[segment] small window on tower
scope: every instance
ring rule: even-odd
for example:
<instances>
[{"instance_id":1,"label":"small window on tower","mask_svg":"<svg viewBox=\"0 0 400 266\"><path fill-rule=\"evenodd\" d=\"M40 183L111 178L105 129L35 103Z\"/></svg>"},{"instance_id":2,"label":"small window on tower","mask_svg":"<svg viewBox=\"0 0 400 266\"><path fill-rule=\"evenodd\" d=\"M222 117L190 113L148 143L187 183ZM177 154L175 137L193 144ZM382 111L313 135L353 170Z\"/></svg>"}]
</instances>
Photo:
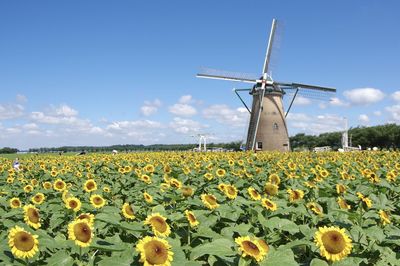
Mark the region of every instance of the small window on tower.
<instances>
[{"instance_id":1,"label":"small window on tower","mask_svg":"<svg viewBox=\"0 0 400 266\"><path fill-rule=\"evenodd\" d=\"M262 142L257 142L257 149L261 150L262 148Z\"/></svg>"},{"instance_id":2,"label":"small window on tower","mask_svg":"<svg viewBox=\"0 0 400 266\"><path fill-rule=\"evenodd\" d=\"M273 125L273 129L276 130L280 129L279 128L277 123L275 122Z\"/></svg>"}]
</instances>

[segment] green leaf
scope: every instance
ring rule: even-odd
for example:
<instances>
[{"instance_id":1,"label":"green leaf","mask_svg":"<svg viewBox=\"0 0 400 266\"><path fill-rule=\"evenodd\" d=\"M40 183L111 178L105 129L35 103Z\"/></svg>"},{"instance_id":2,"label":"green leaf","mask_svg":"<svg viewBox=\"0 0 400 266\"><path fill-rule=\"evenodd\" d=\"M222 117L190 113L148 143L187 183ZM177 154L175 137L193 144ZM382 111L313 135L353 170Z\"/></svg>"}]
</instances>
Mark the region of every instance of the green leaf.
<instances>
[{"instance_id":1,"label":"green leaf","mask_svg":"<svg viewBox=\"0 0 400 266\"><path fill-rule=\"evenodd\" d=\"M297 225L293 222L287 219L281 219L277 217L274 217L270 219L263 225L268 228L272 231L275 229L286 231L290 233L295 233L299 232L299 229Z\"/></svg>"},{"instance_id":2,"label":"green leaf","mask_svg":"<svg viewBox=\"0 0 400 266\"><path fill-rule=\"evenodd\" d=\"M97 249L107 251L123 251L127 248L124 245L120 244L115 244L108 241L102 240L100 239L91 244L90 248L95 249Z\"/></svg>"},{"instance_id":3,"label":"green leaf","mask_svg":"<svg viewBox=\"0 0 400 266\"><path fill-rule=\"evenodd\" d=\"M294 259L294 255L292 250L290 249L281 249L275 250L271 249L264 260L259 263L259 265L264 266L274 266L278 265L293 266L297 266L298 264Z\"/></svg>"},{"instance_id":4,"label":"green leaf","mask_svg":"<svg viewBox=\"0 0 400 266\"><path fill-rule=\"evenodd\" d=\"M71 265L72 266L74 262L74 260L66 251L62 250L60 250L52 255L51 257L46 260L47 264L47 265L54 266L58 266L60 265L67 266Z\"/></svg>"},{"instance_id":5,"label":"green leaf","mask_svg":"<svg viewBox=\"0 0 400 266\"><path fill-rule=\"evenodd\" d=\"M236 254L236 252L232 250L234 244L231 240L227 239L217 239L212 242L201 245L196 247L191 250L191 254L190 255L191 259L196 259L204 255L226 256L231 256Z\"/></svg>"},{"instance_id":6,"label":"green leaf","mask_svg":"<svg viewBox=\"0 0 400 266\"><path fill-rule=\"evenodd\" d=\"M327 266L329 265L326 261L316 258L315 258L311 261L310 266Z\"/></svg>"}]
</instances>

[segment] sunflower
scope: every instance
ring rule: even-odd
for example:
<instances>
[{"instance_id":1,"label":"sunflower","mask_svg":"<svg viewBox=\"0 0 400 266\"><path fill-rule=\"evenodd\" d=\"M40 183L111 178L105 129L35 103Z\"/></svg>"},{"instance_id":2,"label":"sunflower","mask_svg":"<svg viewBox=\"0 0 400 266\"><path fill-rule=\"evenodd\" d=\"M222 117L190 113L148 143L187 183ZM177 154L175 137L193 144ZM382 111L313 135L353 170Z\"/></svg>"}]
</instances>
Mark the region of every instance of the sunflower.
<instances>
[{"instance_id":1,"label":"sunflower","mask_svg":"<svg viewBox=\"0 0 400 266\"><path fill-rule=\"evenodd\" d=\"M35 179L31 179L31 181L30 181L32 186L37 186L38 185L38 181Z\"/></svg>"},{"instance_id":2,"label":"sunflower","mask_svg":"<svg viewBox=\"0 0 400 266\"><path fill-rule=\"evenodd\" d=\"M309 188L313 188L311 189L317 188L316 184L312 181L307 181L303 183Z\"/></svg>"},{"instance_id":3,"label":"sunflower","mask_svg":"<svg viewBox=\"0 0 400 266\"><path fill-rule=\"evenodd\" d=\"M93 207L97 208L101 208L102 207L106 204L106 200L100 195L96 194L94 194L90 197L90 201Z\"/></svg>"},{"instance_id":4,"label":"sunflower","mask_svg":"<svg viewBox=\"0 0 400 266\"><path fill-rule=\"evenodd\" d=\"M274 173L270 175L269 178L269 182L271 183L279 186L279 185L281 181L279 176L275 173Z\"/></svg>"},{"instance_id":5,"label":"sunflower","mask_svg":"<svg viewBox=\"0 0 400 266\"><path fill-rule=\"evenodd\" d=\"M302 190L294 189L296 190L288 189L287 191L289 194L289 201L292 202L302 199L304 196L304 192Z\"/></svg>"},{"instance_id":6,"label":"sunflower","mask_svg":"<svg viewBox=\"0 0 400 266\"><path fill-rule=\"evenodd\" d=\"M271 196L275 196L278 192L279 187L278 186L278 185L271 183L267 182L269 183L266 183L264 187L264 191L267 195Z\"/></svg>"},{"instance_id":7,"label":"sunflower","mask_svg":"<svg viewBox=\"0 0 400 266\"><path fill-rule=\"evenodd\" d=\"M91 225L87 220L83 219L84 220L76 220L72 222L68 225L68 238L75 241L75 244L81 247L88 247L90 244L93 238L93 229Z\"/></svg>"},{"instance_id":8,"label":"sunflower","mask_svg":"<svg viewBox=\"0 0 400 266\"><path fill-rule=\"evenodd\" d=\"M39 205L42 204L45 198L44 194L42 193L38 193L32 197L31 198L32 203Z\"/></svg>"},{"instance_id":9,"label":"sunflower","mask_svg":"<svg viewBox=\"0 0 400 266\"><path fill-rule=\"evenodd\" d=\"M68 198L73 197L73 196L68 190L64 190L62 193L62 199L64 203L65 203Z\"/></svg>"},{"instance_id":10,"label":"sunflower","mask_svg":"<svg viewBox=\"0 0 400 266\"><path fill-rule=\"evenodd\" d=\"M171 233L170 227L166 221L166 218L159 214L160 213L155 213L150 215L149 215L144 222L144 224L150 225L152 228L153 233L157 236L166 237Z\"/></svg>"},{"instance_id":11,"label":"sunflower","mask_svg":"<svg viewBox=\"0 0 400 266\"><path fill-rule=\"evenodd\" d=\"M268 198L263 198L261 201L262 205L267 209L271 211L276 211L277 209L277 204L271 200L267 199Z\"/></svg>"},{"instance_id":12,"label":"sunflower","mask_svg":"<svg viewBox=\"0 0 400 266\"><path fill-rule=\"evenodd\" d=\"M342 184L336 184L336 188L337 194L342 194L346 192L346 186Z\"/></svg>"},{"instance_id":13,"label":"sunflower","mask_svg":"<svg viewBox=\"0 0 400 266\"><path fill-rule=\"evenodd\" d=\"M48 190L52 188L52 186L51 182L46 181L46 183L45 181L42 185L45 190Z\"/></svg>"},{"instance_id":14,"label":"sunflower","mask_svg":"<svg viewBox=\"0 0 400 266\"><path fill-rule=\"evenodd\" d=\"M311 202L306 205L307 207L308 208L312 210L315 214L322 216L323 214L323 208L318 204L314 202Z\"/></svg>"},{"instance_id":15,"label":"sunflower","mask_svg":"<svg viewBox=\"0 0 400 266\"><path fill-rule=\"evenodd\" d=\"M83 187L86 192L91 192L97 190L97 184L94 179L90 179L88 180L84 183L84 187Z\"/></svg>"},{"instance_id":16,"label":"sunflower","mask_svg":"<svg viewBox=\"0 0 400 266\"><path fill-rule=\"evenodd\" d=\"M338 197L337 202L340 208L343 209L351 209L351 206L348 204L346 203L348 202L344 201L346 200L340 197Z\"/></svg>"},{"instance_id":17,"label":"sunflower","mask_svg":"<svg viewBox=\"0 0 400 266\"><path fill-rule=\"evenodd\" d=\"M132 206L128 203L124 203L122 207L122 213L125 218L130 219L135 219L134 211L133 210Z\"/></svg>"},{"instance_id":18,"label":"sunflower","mask_svg":"<svg viewBox=\"0 0 400 266\"><path fill-rule=\"evenodd\" d=\"M202 194L201 197L202 202L204 203L206 207L212 210L212 209L216 209L219 205L215 196L211 194Z\"/></svg>"},{"instance_id":19,"label":"sunflower","mask_svg":"<svg viewBox=\"0 0 400 266\"><path fill-rule=\"evenodd\" d=\"M103 192L108 193L112 192L111 191L110 187L106 186L103 187Z\"/></svg>"},{"instance_id":20,"label":"sunflower","mask_svg":"<svg viewBox=\"0 0 400 266\"><path fill-rule=\"evenodd\" d=\"M251 198L251 199L255 200L259 200L261 199L261 195L259 194L255 188L251 187L250 186L247 190Z\"/></svg>"},{"instance_id":21,"label":"sunflower","mask_svg":"<svg viewBox=\"0 0 400 266\"><path fill-rule=\"evenodd\" d=\"M189 197L193 196L194 192L192 188L187 186L185 186L181 188L182 195L185 197Z\"/></svg>"},{"instance_id":22,"label":"sunflower","mask_svg":"<svg viewBox=\"0 0 400 266\"><path fill-rule=\"evenodd\" d=\"M11 250L12 254L16 257L25 259L33 257L39 250L37 245L39 244L37 235L33 235L22 228L18 226L13 227L8 234L8 244Z\"/></svg>"},{"instance_id":23,"label":"sunflower","mask_svg":"<svg viewBox=\"0 0 400 266\"><path fill-rule=\"evenodd\" d=\"M78 216L77 216L75 220L78 221L86 220L89 224L89 225L93 227L94 223L94 218L95 218L93 214L87 213L83 213Z\"/></svg>"},{"instance_id":24,"label":"sunflower","mask_svg":"<svg viewBox=\"0 0 400 266\"><path fill-rule=\"evenodd\" d=\"M171 247L167 241L157 237L153 237L147 236L142 239L140 239L136 247L137 252L140 252L140 262L142 262L144 266L160 265L165 266L170 266L173 259L173 252L171 251Z\"/></svg>"},{"instance_id":25,"label":"sunflower","mask_svg":"<svg viewBox=\"0 0 400 266\"><path fill-rule=\"evenodd\" d=\"M224 191L225 195L230 199L235 199L237 197L238 191L236 187L232 185L226 185Z\"/></svg>"},{"instance_id":26,"label":"sunflower","mask_svg":"<svg viewBox=\"0 0 400 266\"><path fill-rule=\"evenodd\" d=\"M372 207L372 200L367 197L364 197L362 200L366 205L369 209L370 208Z\"/></svg>"},{"instance_id":27,"label":"sunflower","mask_svg":"<svg viewBox=\"0 0 400 266\"><path fill-rule=\"evenodd\" d=\"M333 227L328 227L324 226L319 228L317 232L315 233L314 240L316 244L320 249L320 254L328 260L333 261L338 261L344 258L351 253L352 247L351 240L344 230L337 227L331 226Z\"/></svg>"},{"instance_id":28,"label":"sunflower","mask_svg":"<svg viewBox=\"0 0 400 266\"><path fill-rule=\"evenodd\" d=\"M199 222L193 212L188 210L185 210L185 214L187 219L189 223L192 228L197 226L199 223Z\"/></svg>"},{"instance_id":29,"label":"sunflower","mask_svg":"<svg viewBox=\"0 0 400 266\"><path fill-rule=\"evenodd\" d=\"M31 185L27 185L23 188L24 190L24 192L28 193L32 191L33 191L33 186Z\"/></svg>"},{"instance_id":30,"label":"sunflower","mask_svg":"<svg viewBox=\"0 0 400 266\"><path fill-rule=\"evenodd\" d=\"M224 177L226 173L227 172L223 169L217 169L216 172L215 172L218 177Z\"/></svg>"},{"instance_id":31,"label":"sunflower","mask_svg":"<svg viewBox=\"0 0 400 266\"><path fill-rule=\"evenodd\" d=\"M384 225L391 223L388 213L382 210L379 210L379 213L381 221L383 224Z\"/></svg>"},{"instance_id":32,"label":"sunflower","mask_svg":"<svg viewBox=\"0 0 400 266\"><path fill-rule=\"evenodd\" d=\"M142 174L140 177L141 180L147 184L151 184L152 182L151 178L150 176L146 174Z\"/></svg>"},{"instance_id":33,"label":"sunflower","mask_svg":"<svg viewBox=\"0 0 400 266\"><path fill-rule=\"evenodd\" d=\"M29 204L29 205L24 206L23 211L24 209L24 220L27 224L35 229L37 229L41 227L39 214L38 209L36 209L34 205Z\"/></svg>"},{"instance_id":34,"label":"sunflower","mask_svg":"<svg viewBox=\"0 0 400 266\"><path fill-rule=\"evenodd\" d=\"M180 189L182 187L182 183L178 180L174 178L171 178L169 182L170 186L175 188Z\"/></svg>"},{"instance_id":35,"label":"sunflower","mask_svg":"<svg viewBox=\"0 0 400 266\"><path fill-rule=\"evenodd\" d=\"M227 185L227 184L222 183L218 185L218 189L222 192L224 192Z\"/></svg>"},{"instance_id":36,"label":"sunflower","mask_svg":"<svg viewBox=\"0 0 400 266\"><path fill-rule=\"evenodd\" d=\"M213 174L208 172L209 173L206 173L203 175L205 179L210 180L212 180L214 178Z\"/></svg>"},{"instance_id":37,"label":"sunflower","mask_svg":"<svg viewBox=\"0 0 400 266\"><path fill-rule=\"evenodd\" d=\"M258 239L252 239L248 236L244 236L246 237L239 237L235 239L235 242L239 245L239 249L241 252L242 257L250 257L254 258L257 262L259 262L264 259L264 257L266 254L265 247L263 248L259 243Z\"/></svg>"},{"instance_id":38,"label":"sunflower","mask_svg":"<svg viewBox=\"0 0 400 266\"><path fill-rule=\"evenodd\" d=\"M266 253L268 253L269 249L269 245L262 239L258 239L257 241L258 243L265 252Z\"/></svg>"},{"instance_id":39,"label":"sunflower","mask_svg":"<svg viewBox=\"0 0 400 266\"><path fill-rule=\"evenodd\" d=\"M66 199L65 205L67 209L70 209L74 211L75 212L79 211L81 207L81 202L78 198L74 197L70 197Z\"/></svg>"},{"instance_id":40,"label":"sunflower","mask_svg":"<svg viewBox=\"0 0 400 266\"><path fill-rule=\"evenodd\" d=\"M56 191L62 191L66 189L66 184L63 180L59 179L58 179L54 182L53 187Z\"/></svg>"},{"instance_id":41,"label":"sunflower","mask_svg":"<svg viewBox=\"0 0 400 266\"><path fill-rule=\"evenodd\" d=\"M153 197L149 194L146 192L144 192L143 195L144 198L147 203L152 203L153 201Z\"/></svg>"},{"instance_id":42,"label":"sunflower","mask_svg":"<svg viewBox=\"0 0 400 266\"><path fill-rule=\"evenodd\" d=\"M153 173L155 171L155 167L151 164L147 164L144 168L144 171L148 173Z\"/></svg>"},{"instance_id":43,"label":"sunflower","mask_svg":"<svg viewBox=\"0 0 400 266\"><path fill-rule=\"evenodd\" d=\"M19 208L23 205L22 204L19 198L13 197L15 198L11 198L9 201L10 207L13 208Z\"/></svg>"}]
</instances>

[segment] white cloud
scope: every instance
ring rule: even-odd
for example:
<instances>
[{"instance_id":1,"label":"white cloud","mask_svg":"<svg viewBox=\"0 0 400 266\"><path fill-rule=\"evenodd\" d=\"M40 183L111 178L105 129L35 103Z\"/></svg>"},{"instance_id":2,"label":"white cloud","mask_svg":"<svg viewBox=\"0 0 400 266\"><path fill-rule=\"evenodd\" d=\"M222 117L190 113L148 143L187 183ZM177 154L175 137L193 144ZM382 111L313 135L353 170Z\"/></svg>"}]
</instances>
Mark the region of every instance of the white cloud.
<instances>
[{"instance_id":1,"label":"white cloud","mask_svg":"<svg viewBox=\"0 0 400 266\"><path fill-rule=\"evenodd\" d=\"M319 134L327 132L338 131L342 131L344 126L344 121L342 117L332 114L317 115L317 116L300 113L289 113L287 119L289 127L297 129L307 134Z\"/></svg>"},{"instance_id":2,"label":"white cloud","mask_svg":"<svg viewBox=\"0 0 400 266\"><path fill-rule=\"evenodd\" d=\"M330 99L329 104L332 106L348 106L349 104L336 97L334 97Z\"/></svg>"},{"instance_id":3,"label":"white cloud","mask_svg":"<svg viewBox=\"0 0 400 266\"><path fill-rule=\"evenodd\" d=\"M175 132L185 134L197 133L202 129L208 127L207 125L203 125L199 122L193 120L180 118L181 117L175 117L171 123L170 121L170 126Z\"/></svg>"},{"instance_id":4,"label":"white cloud","mask_svg":"<svg viewBox=\"0 0 400 266\"><path fill-rule=\"evenodd\" d=\"M390 116L394 121L399 122L400 122L400 104L391 106L385 108L386 111L390 113Z\"/></svg>"},{"instance_id":5,"label":"white cloud","mask_svg":"<svg viewBox=\"0 0 400 266\"><path fill-rule=\"evenodd\" d=\"M70 117L77 116L79 112L74 109L65 104L63 104L58 107L54 107L54 111L55 115L63 117Z\"/></svg>"},{"instance_id":6,"label":"white cloud","mask_svg":"<svg viewBox=\"0 0 400 266\"><path fill-rule=\"evenodd\" d=\"M12 119L20 117L24 115L24 107L20 104L16 104L12 103L14 104L0 104L0 120Z\"/></svg>"},{"instance_id":7,"label":"white cloud","mask_svg":"<svg viewBox=\"0 0 400 266\"><path fill-rule=\"evenodd\" d=\"M376 111L375 111L372 113L376 116L381 116L382 114L382 112L378 110Z\"/></svg>"},{"instance_id":8,"label":"white cloud","mask_svg":"<svg viewBox=\"0 0 400 266\"><path fill-rule=\"evenodd\" d=\"M18 103L23 104L27 102L27 98L26 96L21 94L17 94L16 97L17 104Z\"/></svg>"},{"instance_id":9,"label":"white cloud","mask_svg":"<svg viewBox=\"0 0 400 266\"><path fill-rule=\"evenodd\" d=\"M184 95L180 97L179 102L179 103L184 104L188 104L194 102L193 97L192 99L192 95Z\"/></svg>"},{"instance_id":10,"label":"white cloud","mask_svg":"<svg viewBox=\"0 0 400 266\"><path fill-rule=\"evenodd\" d=\"M346 98L352 103L358 105L366 105L378 102L382 100L385 96L385 95L381 90L373 88L357 88L359 89L354 89L346 91L343 93Z\"/></svg>"},{"instance_id":11,"label":"white cloud","mask_svg":"<svg viewBox=\"0 0 400 266\"><path fill-rule=\"evenodd\" d=\"M358 119L360 122L360 123L364 125L369 123L370 120L369 119L368 115L364 114L360 114Z\"/></svg>"},{"instance_id":12,"label":"white cloud","mask_svg":"<svg viewBox=\"0 0 400 266\"><path fill-rule=\"evenodd\" d=\"M391 95L392 99L393 99L398 102L400 102L400 91L397 91L395 92Z\"/></svg>"},{"instance_id":13,"label":"white cloud","mask_svg":"<svg viewBox=\"0 0 400 266\"><path fill-rule=\"evenodd\" d=\"M294 103L294 104L299 105L307 105L311 104L311 100L309 98L301 97L303 96L299 96L295 98Z\"/></svg>"},{"instance_id":14,"label":"white cloud","mask_svg":"<svg viewBox=\"0 0 400 266\"><path fill-rule=\"evenodd\" d=\"M192 116L196 114L197 112L196 108L193 107L193 106L186 104L178 103L169 107L169 112L175 115L182 116Z\"/></svg>"},{"instance_id":15,"label":"white cloud","mask_svg":"<svg viewBox=\"0 0 400 266\"><path fill-rule=\"evenodd\" d=\"M153 100L155 101L145 101L144 105L140 108L141 113L145 116L149 116L157 112L159 108L162 104L160 100L158 99Z\"/></svg>"},{"instance_id":16,"label":"white cloud","mask_svg":"<svg viewBox=\"0 0 400 266\"><path fill-rule=\"evenodd\" d=\"M233 127L241 127L245 126L247 120L249 115L248 110L242 107L235 109L233 109L228 106L224 104L219 104L217 105L212 105L207 108L203 110L203 116L208 119L213 119L220 123L229 125Z\"/></svg>"},{"instance_id":17,"label":"white cloud","mask_svg":"<svg viewBox=\"0 0 400 266\"><path fill-rule=\"evenodd\" d=\"M35 130L39 128L37 124L33 123L27 123L29 124L24 124L22 127L27 130Z\"/></svg>"}]
</instances>

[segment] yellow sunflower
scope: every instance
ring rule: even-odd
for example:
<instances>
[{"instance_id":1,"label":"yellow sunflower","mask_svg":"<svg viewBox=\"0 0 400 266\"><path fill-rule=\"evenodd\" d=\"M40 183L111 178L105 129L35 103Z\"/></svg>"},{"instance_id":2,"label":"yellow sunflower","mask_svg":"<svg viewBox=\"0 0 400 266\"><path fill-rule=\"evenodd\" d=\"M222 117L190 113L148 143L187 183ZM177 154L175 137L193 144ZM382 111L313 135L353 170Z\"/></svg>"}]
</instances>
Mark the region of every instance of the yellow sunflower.
<instances>
[{"instance_id":1,"label":"yellow sunflower","mask_svg":"<svg viewBox=\"0 0 400 266\"><path fill-rule=\"evenodd\" d=\"M56 191L62 191L66 189L66 184L63 180L59 179L58 179L54 182L53 187Z\"/></svg>"},{"instance_id":2,"label":"yellow sunflower","mask_svg":"<svg viewBox=\"0 0 400 266\"><path fill-rule=\"evenodd\" d=\"M152 173L156 170L155 169L154 165L150 164L147 164L144 168L143 170L146 172L151 173Z\"/></svg>"},{"instance_id":3,"label":"yellow sunflower","mask_svg":"<svg viewBox=\"0 0 400 266\"><path fill-rule=\"evenodd\" d=\"M275 173L274 173L270 175L269 178L269 183L271 183L279 186L279 185L281 181L279 176Z\"/></svg>"},{"instance_id":4,"label":"yellow sunflower","mask_svg":"<svg viewBox=\"0 0 400 266\"><path fill-rule=\"evenodd\" d=\"M75 218L76 221L80 221L85 220L88 222L91 227L93 227L94 223L94 219L95 219L94 215L89 213L83 213L81 214Z\"/></svg>"},{"instance_id":5,"label":"yellow sunflower","mask_svg":"<svg viewBox=\"0 0 400 266\"><path fill-rule=\"evenodd\" d=\"M46 181L46 183L45 181L42 185L44 189L48 190L52 188L52 186L51 182Z\"/></svg>"},{"instance_id":6,"label":"yellow sunflower","mask_svg":"<svg viewBox=\"0 0 400 266\"><path fill-rule=\"evenodd\" d=\"M287 191L289 194L289 201L292 202L302 199L304 196L304 192L302 190L294 189L296 190L288 189Z\"/></svg>"},{"instance_id":7,"label":"yellow sunflower","mask_svg":"<svg viewBox=\"0 0 400 266\"><path fill-rule=\"evenodd\" d=\"M39 251L38 246L39 244L37 235L33 235L22 228L18 226L13 227L8 234L8 244L10 248L12 253L15 257L24 259L31 258Z\"/></svg>"},{"instance_id":8,"label":"yellow sunflower","mask_svg":"<svg viewBox=\"0 0 400 266\"><path fill-rule=\"evenodd\" d=\"M81 207L81 202L78 198L74 197L70 197L66 199L65 205L67 209L70 209L74 211L75 212L79 211Z\"/></svg>"},{"instance_id":9,"label":"yellow sunflower","mask_svg":"<svg viewBox=\"0 0 400 266\"><path fill-rule=\"evenodd\" d=\"M42 204L45 198L45 195L42 193L38 193L32 197L31 198L32 203L39 205Z\"/></svg>"},{"instance_id":10,"label":"yellow sunflower","mask_svg":"<svg viewBox=\"0 0 400 266\"><path fill-rule=\"evenodd\" d=\"M346 186L342 184L336 184L336 188L337 194L342 194L346 192Z\"/></svg>"},{"instance_id":11,"label":"yellow sunflower","mask_svg":"<svg viewBox=\"0 0 400 266\"><path fill-rule=\"evenodd\" d=\"M24 188L24 192L29 193L29 192L33 191L33 186L31 185L26 185Z\"/></svg>"},{"instance_id":12,"label":"yellow sunflower","mask_svg":"<svg viewBox=\"0 0 400 266\"><path fill-rule=\"evenodd\" d=\"M96 194L94 194L90 197L90 201L93 207L97 208L101 208L106 204L106 200L100 195Z\"/></svg>"},{"instance_id":13,"label":"yellow sunflower","mask_svg":"<svg viewBox=\"0 0 400 266\"><path fill-rule=\"evenodd\" d=\"M247 190L251 198L251 199L255 200L259 200L261 199L261 195L259 194L255 188L251 187L250 186Z\"/></svg>"},{"instance_id":14,"label":"yellow sunflower","mask_svg":"<svg viewBox=\"0 0 400 266\"><path fill-rule=\"evenodd\" d=\"M221 183L218 185L218 189L222 192L224 192L225 188L226 188L227 184Z\"/></svg>"},{"instance_id":15,"label":"yellow sunflower","mask_svg":"<svg viewBox=\"0 0 400 266\"><path fill-rule=\"evenodd\" d=\"M152 203L153 201L153 197L149 194L146 192L144 192L143 195L144 198L147 203Z\"/></svg>"},{"instance_id":16,"label":"yellow sunflower","mask_svg":"<svg viewBox=\"0 0 400 266\"><path fill-rule=\"evenodd\" d=\"M267 199L268 198L263 198L261 201L262 205L267 209L271 211L276 211L277 209L277 204L271 200Z\"/></svg>"},{"instance_id":17,"label":"yellow sunflower","mask_svg":"<svg viewBox=\"0 0 400 266\"><path fill-rule=\"evenodd\" d=\"M266 183L264 187L264 191L267 195L271 196L275 196L278 192L279 187L278 186L278 185L271 183L267 182L269 183Z\"/></svg>"},{"instance_id":18,"label":"yellow sunflower","mask_svg":"<svg viewBox=\"0 0 400 266\"><path fill-rule=\"evenodd\" d=\"M171 233L170 227L166 221L166 218L159 214L160 213L155 213L150 215L149 215L144 222L144 224L150 225L152 228L153 233L157 236L166 237Z\"/></svg>"},{"instance_id":19,"label":"yellow sunflower","mask_svg":"<svg viewBox=\"0 0 400 266\"><path fill-rule=\"evenodd\" d=\"M246 237L239 237L235 239L235 241L239 246L239 251L241 251L241 256L244 257L249 257L253 258L258 262L262 261L264 258L266 254L265 247L263 248L259 243L258 239L252 239L248 236L244 236Z\"/></svg>"},{"instance_id":20,"label":"yellow sunflower","mask_svg":"<svg viewBox=\"0 0 400 266\"><path fill-rule=\"evenodd\" d=\"M223 169L217 169L216 172L215 172L218 177L224 177L226 175L226 171Z\"/></svg>"},{"instance_id":21,"label":"yellow sunflower","mask_svg":"<svg viewBox=\"0 0 400 266\"><path fill-rule=\"evenodd\" d=\"M140 177L141 180L147 184L151 184L152 182L151 178L150 176L146 174L142 174Z\"/></svg>"},{"instance_id":22,"label":"yellow sunflower","mask_svg":"<svg viewBox=\"0 0 400 266\"><path fill-rule=\"evenodd\" d=\"M206 207L212 210L212 209L216 209L219 205L215 196L211 194L202 194L201 197L202 202L204 203Z\"/></svg>"},{"instance_id":23,"label":"yellow sunflower","mask_svg":"<svg viewBox=\"0 0 400 266\"><path fill-rule=\"evenodd\" d=\"M170 186L175 188L180 189L182 187L182 183L178 180L174 178L171 178L169 181Z\"/></svg>"},{"instance_id":24,"label":"yellow sunflower","mask_svg":"<svg viewBox=\"0 0 400 266\"><path fill-rule=\"evenodd\" d=\"M81 247L86 247L90 246L90 244L93 238L93 229L89 222L85 219L81 220L76 220L72 222L68 225L68 238L75 241L75 244Z\"/></svg>"},{"instance_id":25,"label":"yellow sunflower","mask_svg":"<svg viewBox=\"0 0 400 266\"><path fill-rule=\"evenodd\" d=\"M338 197L337 202L340 208L343 209L351 209L351 206L348 204L347 204L346 200L340 197Z\"/></svg>"},{"instance_id":26,"label":"yellow sunflower","mask_svg":"<svg viewBox=\"0 0 400 266\"><path fill-rule=\"evenodd\" d=\"M346 234L344 229L342 229L333 226L329 227L324 226L319 228L317 232L315 233L314 240L316 244L320 249L320 254L328 260L333 261L338 261L344 258L351 253L352 246L351 242L352 242L348 235Z\"/></svg>"},{"instance_id":27,"label":"yellow sunflower","mask_svg":"<svg viewBox=\"0 0 400 266\"><path fill-rule=\"evenodd\" d=\"M167 241L157 237L153 237L147 236L142 239L140 239L135 249L140 253L140 262L142 262L144 266L162 265L163 266L171 266L171 262L173 261L173 252L171 251L171 247Z\"/></svg>"},{"instance_id":28,"label":"yellow sunflower","mask_svg":"<svg viewBox=\"0 0 400 266\"><path fill-rule=\"evenodd\" d=\"M238 191L236 187L232 185L226 185L224 191L225 195L230 199L235 199L237 197Z\"/></svg>"},{"instance_id":29,"label":"yellow sunflower","mask_svg":"<svg viewBox=\"0 0 400 266\"><path fill-rule=\"evenodd\" d=\"M307 203L306 207L310 209L316 214L322 216L323 214L323 209L319 204L314 202Z\"/></svg>"},{"instance_id":30,"label":"yellow sunflower","mask_svg":"<svg viewBox=\"0 0 400 266\"><path fill-rule=\"evenodd\" d=\"M97 184L94 179L90 179L88 180L84 183L84 187L83 187L86 192L91 192L97 190Z\"/></svg>"},{"instance_id":31,"label":"yellow sunflower","mask_svg":"<svg viewBox=\"0 0 400 266\"><path fill-rule=\"evenodd\" d=\"M124 203L122 207L122 213L125 218L130 219L135 219L135 217L133 209L129 203Z\"/></svg>"},{"instance_id":32,"label":"yellow sunflower","mask_svg":"<svg viewBox=\"0 0 400 266\"><path fill-rule=\"evenodd\" d=\"M182 195L185 197L189 197L193 196L194 192L192 188L187 186L185 186L181 188Z\"/></svg>"},{"instance_id":33,"label":"yellow sunflower","mask_svg":"<svg viewBox=\"0 0 400 266\"><path fill-rule=\"evenodd\" d=\"M27 224L35 229L37 229L41 227L39 214L38 209L36 209L34 205L33 205L30 204L23 207L24 213L24 220Z\"/></svg>"},{"instance_id":34,"label":"yellow sunflower","mask_svg":"<svg viewBox=\"0 0 400 266\"><path fill-rule=\"evenodd\" d=\"M23 205L22 204L19 198L13 197L15 198L11 198L9 201L10 207L13 208L19 208Z\"/></svg>"},{"instance_id":35,"label":"yellow sunflower","mask_svg":"<svg viewBox=\"0 0 400 266\"><path fill-rule=\"evenodd\" d=\"M389 224L391 223L388 213L382 210L379 210L379 213L381 221L383 224L384 225Z\"/></svg>"},{"instance_id":36,"label":"yellow sunflower","mask_svg":"<svg viewBox=\"0 0 400 266\"><path fill-rule=\"evenodd\" d=\"M110 187L106 186L103 187L103 192L108 193L112 192L111 191Z\"/></svg>"},{"instance_id":37,"label":"yellow sunflower","mask_svg":"<svg viewBox=\"0 0 400 266\"><path fill-rule=\"evenodd\" d=\"M185 210L185 214L187 219L189 223L192 228L197 226L199 223L199 222L193 212L188 210Z\"/></svg>"},{"instance_id":38,"label":"yellow sunflower","mask_svg":"<svg viewBox=\"0 0 400 266\"><path fill-rule=\"evenodd\" d=\"M257 241L260 246L265 252L266 253L270 252L269 251L269 245L262 239L258 239Z\"/></svg>"},{"instance_id":39,"label":"yellow sunflower","mask_svg":"<svg viewBox=\"0 0 400 266\"><path fill-rule=\"evenodd\" d=\"M205 173L204 176L204 178L208 180L212 180L214 178L213 174L208 172L209 173Z\"/></svg>"}]
</instances>

